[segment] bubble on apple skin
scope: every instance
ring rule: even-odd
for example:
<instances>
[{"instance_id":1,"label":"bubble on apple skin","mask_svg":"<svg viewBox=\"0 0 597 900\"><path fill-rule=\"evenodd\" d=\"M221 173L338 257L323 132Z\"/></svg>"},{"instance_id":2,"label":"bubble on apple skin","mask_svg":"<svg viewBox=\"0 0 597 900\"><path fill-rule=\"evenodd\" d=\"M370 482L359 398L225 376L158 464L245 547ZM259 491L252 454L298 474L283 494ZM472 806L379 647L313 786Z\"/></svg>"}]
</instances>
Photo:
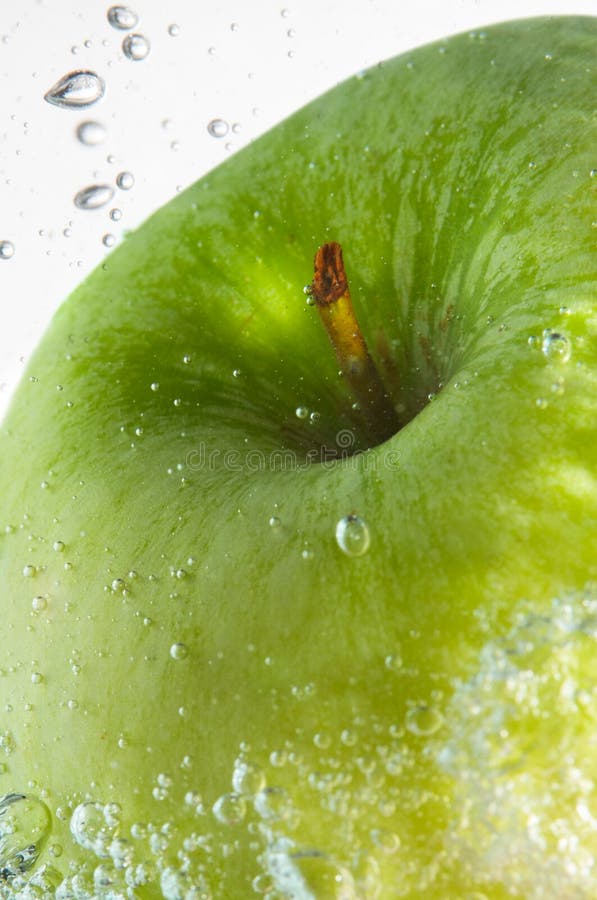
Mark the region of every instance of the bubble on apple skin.
<instances>
[{"instance_id":1,"label":"bubble on apple skin","mask_svg":"<svg viewBox=\"0 0 597 900\"><path fill-rule=\"evenodd\" d=\"M0 260L7 260L11 259L14 255L15 251L14 245L11 241L7 240L0 240Z\"/></svg>"},{"instance_id":2,"label":"bubble on apple skin","mask_svg":"<svg viewBox=\"0 0 597 900\"><path fill-rule=\"evenodd\" d=\"M442 713L437 709L432 706L422 705L418 705L408 710L405 721L407 730L414 735L426 737L435 734L442 727L444 720Z\"/></svg>"},{"instance_id":3,"label":"bubble on apple skin","mask_svg":"<svg viewBox=\"0 0 597 900\"><path fill-rule=\"evenodd\" d=\"M114 5L108 9L107 14L108 21L113 28L120 30L132 30L138 23L138 16L135 11L128 7L120 5Z\"/></svg>"},{"instance_id":4,"label":"bubble on apple skin","mask_svg":"<svg viewBox=\"0 0 597 900\"><path fill-rule=\"evenodd\" d=\"M543 331L541 348L544 355L547 360L562 363L568 362L571 356L571 347L568 338L564 335L551 329L547 329Z\"/></svg>"},{"instance_id":5,"label":"bubble on apple skin","mask_svg":"<svg viewBox=\"0 0 597 900\"><path fill-rule=\"evenodd\" d=\"M101 208L108 204L112 199L114 195L114 190L110 185L104 184L97 184L88 186L80 190L74 197L74 204L78 209L88 211L96 210Z\"/></svg>"},{"instance_id":6,"label":"bubble on apple skin","mask_svg":"<svg viewBox=\"0 0 597 900\"><path fill-rule=\"evenodd\" d=\"M132 61L142 61L149 55L151 47L149 40L143 35L136 33L131 33L124 38L122 44L122 49L125 56Z\"/></svg>"},{"instance_id":7,"label":"bubble on apple skin","mask_svg":"<svg viewBox=\"0 0 597 900\"><path fill-rule=\"evenodd\" d=\"M119 820L111 804L106 805L92 801L86 801L79 804L74 810L70 819L70 831L74 840L80 847L91 851L100 858L108 858L110 845L119 827Z\"/></svg>"},{"instance_id":8,"label":"bubble on apple skin","mask_svg":"<svg viewBox=\"0 0 597 900\"><path fill-rule=\"evenodd\" d=\"M262 768L258 765L239 758L235 760L232 778L232 787L235 794L242 795L253 795L257 794L265 788L266 782L265 774Z\"/></svg>"},{"instance_id":9,"label":"bubble on apple skin","mask_svg":"<svg viewBox=\"0 0 597 900\"><path fill-rule=\"evenodd\" d=\"M284 848L269 850L266 859L267 870L272 878L276 888L282 896L296 898L300 900L359 900L351 873L326 854L316 849L294 851Z\"/></svg>"},{"instance_id":10,"label":"bubble on apple skin","mask_svg":"<svg viewBox=\"0 0 597 900\"><path fill-rule=\"evenodd\" d=\"M212 811L215 817L221 824L228 825L237 825L244 819L247 811L247 804L244 797L236 793L231 792L223 795L218 798L212 807Z\"/></svg>"},{"instance_id":11,"label":"bubble on apple skin","mask_svg":"<svg viewBox=\"0 0 597 900\"><path fill-rule=\"evenodd\" d=\"M66 74L53 85L44 95L44 99L52 105L66 109L82 109L93 105L103 97L105 92L105 81L96 73L89 70L78 70Z\"/></svg>"},{"instance_id":12,"label":"bubble on apple skin","mask_svg":"<svg viewBox=\"0 0 597 900\"><path fill-rule=\"evenodd\" d=\"M17 793L11 793L0 798L0 892L2 881L10 881L26 872L34 866L43 850L52 831L52 821L50 812L45 803L35 797Z\"/></svg>"},{"instance_id":13,"label":"bubble on apple skin","mask_svg":"<svg viewBox=\"0 0 597 900\"><path fill-rule=\"evenodd\" d=\"M351 514L341 518L337 523L335 531L336 541L339 547L347 556L354 557L360 557L367 553L370 545L370 533L367 523L359 516L355 514Z\"/></svg>"},{"instance_id":14,"label":"bubble on apple skin","mask_svg":"<svg viewBox=\"0 0 597 900\"><path fill-rule=\"evenodd\" d=\"M86 120L78 125L76 131L76 136L79 142L85 146L91 147L100 145L106 140L106 129L100 122L93 120Z\"/></svg>"},{"instance_id":15,"label":"bubble on apple skin","mask_svg":"<svg viewBox=\"0 0 597 900\"><path fill-rule=\"evenodd\" d=\"M188 647L184 643L176 642L171 645L170 650L170 655L173 660L180 661L186 659L188 656Z\"/></svg>"}]
</instances>

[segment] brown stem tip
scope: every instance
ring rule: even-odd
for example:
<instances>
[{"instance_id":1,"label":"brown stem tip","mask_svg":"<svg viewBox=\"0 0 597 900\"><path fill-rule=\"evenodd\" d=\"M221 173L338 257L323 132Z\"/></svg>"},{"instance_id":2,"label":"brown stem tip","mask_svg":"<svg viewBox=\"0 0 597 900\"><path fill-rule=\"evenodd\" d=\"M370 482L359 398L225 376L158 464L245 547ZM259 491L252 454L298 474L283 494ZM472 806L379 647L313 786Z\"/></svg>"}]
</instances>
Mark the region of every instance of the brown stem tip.
<instances>
[{"instance_id":1,"label":"brown stem tip","mask_svg":"<svg viewBox=\"0 0 597 900\"><path fill-rule=\"evenodd\" d=\"M335 352L340 367L360 408L374 442L381 443L401 428L396 412L370 353L354 312L340 244L331 241L318 248L314 262L314 277L311 287L311 292Z\"/></svg>"}]
</instances>

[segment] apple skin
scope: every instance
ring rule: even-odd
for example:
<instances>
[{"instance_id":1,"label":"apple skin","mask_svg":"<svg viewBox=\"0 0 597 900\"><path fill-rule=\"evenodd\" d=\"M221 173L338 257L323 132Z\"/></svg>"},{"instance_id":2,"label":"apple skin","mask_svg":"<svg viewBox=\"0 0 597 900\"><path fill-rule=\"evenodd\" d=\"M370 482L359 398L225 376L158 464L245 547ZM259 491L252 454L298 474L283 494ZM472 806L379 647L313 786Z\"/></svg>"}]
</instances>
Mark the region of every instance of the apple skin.
<instances>
[{"instance_id":1,"label":"apple skin","mask_svg":"<svg viewBox=\"0 0 597 900\"><path fill-rule=\"evenodd\" d=\"M358 75L305 108L160 209L99 267L59 310L28 368L0 435L0 575L2 613L0 795L20 792L45 803L52 815L52 830L32 881L49 897L240 898L266 893L267 898L588 898L596 895L597 807L594 796L596 695L597 327L595 55L597 18L562 17L507 23L419 49ZM302 294L317 246L331 239L343 245L355 308L406 425L386 443L372 448L320 324ZM352 513L365 519L372 541L366 554L351 559L337 547L335 524ZM27 877L4 875L0 896L28 897ZM365 452L331 462L326 453L348 443ZM320 414L316 422L294 415L301 405Z\"/></svg>"}]
</instances>

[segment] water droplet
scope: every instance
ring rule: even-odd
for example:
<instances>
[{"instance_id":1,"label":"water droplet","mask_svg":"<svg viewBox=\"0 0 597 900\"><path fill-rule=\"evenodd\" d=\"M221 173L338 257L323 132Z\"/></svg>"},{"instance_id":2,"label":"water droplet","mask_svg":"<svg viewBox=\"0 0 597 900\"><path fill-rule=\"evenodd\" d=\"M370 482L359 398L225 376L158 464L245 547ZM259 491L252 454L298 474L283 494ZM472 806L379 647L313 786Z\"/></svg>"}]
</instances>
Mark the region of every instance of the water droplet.
<instances>
[{"instance_id":1,"label":"water droplet","mask_svg":"<svg viewBox=\"0 0 597 900\"><path fill-rule=\"evenodd\" d=\"M210 135L216 138L222 138L226 136L229 130L229 126L227 122L220 118L215 118L208 123L207 129Z\"/></svg>"},{"instance_id":2,"label":"water droplet","mask_svg":"<svg viewBox=\"0 0 597 900\"><path fill-rule=\"evenodd\" d=\"M138 16L133 10L127 7L119 5L116 5L109 8L107 12L107 18L110 24L113 27L119 30L129 30L135 27L138 22Z\"/></svg>"},{"instance_id":3,"label":"water droplet","mask_svg":"<svg viewBox=\"0 0 597 900\"><path fill-rule=\"evenodd\" d=\"M229 825L235 825L242 821L246 814L246 802L244 798L234 793L230 793L220 796L214 804L212 810L215 816L222 824Z\"/></svg>"},{"instance_id":4,"label":"water droplet","mask_svg":"<svg viewBox=\"0 0 597 900\"><path fill-rule=\"evenodd\" d=\"M96 146L102 144L106 138L106 130L103 125L99 122L91 120L87 120L79 124L76 130L76 136L80 143L86 146Z\"/></svg>"},{"instance_id":5,"label":"water droplet","mask_svg":"<svg viewBox=\"0 0 597 900\"><path fill-rule=\"evenodd\" d=\"M130 172L124 171L117 175L116 179L116 183L118 187L122 190L131 190L135 183L134 175Z\"/></svg>"},{"instance_id":6,"label":"water droplet","mask_svg":"<svg viewBox=\"0 0 597 900\"><path fill-rule=\"evenodd\" d=\"M238 794L249 795L255 795L265 788L266 781L265 774L259 765L252 764L240 759L236 759L234 766L232 781L233 791Z\"/></svg>"},{"instance_id":7,"label":"water droplet","mask_svg":"<svg viewBox=\"0 0 597 900\"><path fill-rule=\"evenodd\" d=\"M36 798L11 792L0 799L0 882L4 880L8 881L29 870L36 862L51 832L51 815L46 805Z\"/></svg>"},{"instance_id":8,"label":"water droplet","mask_svg":"<svg viewBox=\"0 0 597 900\"><path fill-rule=\"evenodd\" d=\"M74 204L79 209L88 211L98 209L110 202L114 195L114 189L109 185L91 185L79 191L74 198Z\"/></svg>"},{"instance_id":9,"label":"water droplet","mask_svg":"<svg viewBox=\"0 0 597 900\"><path fill-rule=\"evenodd\" d=\"M309 416L309 412L307 408L303 406L300 406L296 408L295 413L296 417L300 419L305 419Z\"/></svg>"},{"instance_id":10,"label":"water droplet","mask_svg":"<svg viewBox=\"0 0 597 900\"><path fill-rule=\"evenodd\" d=\"M351 514L340 519L336 526L336 540L341 550L347 555L353 557L358 557L364 555L370 547L370 534L369 529L365 521L357 515Z\"/></svg>"},{"instance_id":11,"label":"water droplet","mask_svg":"<svg viewBox=\"0 0 597 900\"><path fill-rule=\"evenodd\" d=\"M188 650L187 646L183 643L178 642L171 645L170 650L170 656L175 660L184 660L188 655Z\"/></svg>"},{"instance_id":12,"label":"water droplet","mask_svg":"<svg viewBox=\"0 0 597 900\"><path fill-rule=\"evenodd\" d=\"M44 99L51 104L63 108L79 109L89 107L101 99L105 92L105 81L92 70L72 71L58 80L48 92L44 95Z\"/></svg>"},{"instance_id":13,"label":"water droplet","mask_svg":"<svg viewBox=\"0 0 597 900\"><path fill-rule=\"evenodd\" d=\"M8 240L0 240L0 259L4 260L8 260L14 256L15 250L14 246L12 242Z\"/></svg>"},{"instance_id":14,"label":"water droplet","mask_svg":"<svg viewBox=\"0 0 597 900\"><path fill-rule=\"evenodd\" d=\"M543 332L542 341L542 351L547 360L565 363L569 361L571 354L571 348L569 340L563 334L547 329Z\"/></svg>"},{"instance_id":15,"label":"water droplet","mask_svg":"<svg viewBox=\"0 0 597 900\"><path fill-rule=\"evenodd\" d=\"M122 42L122 48L123 52L127 58L133 61L139 61L145 59L148 55L150 51L150 43L147 38L140 34L133 33L127 35Z\"/></svg>"},{"instance_id":16,"label":"water droplet","mask_svg":"<svg viewBox=\"0 0 597 900\"><path fill-rule=\"evenodd\" d=\"M405 718L406 729L413 734L419 736L430 736L439 730L443 724L444 718L441 712L433 707L424 705L420 705L412 708L408 711Z\"/></svg>"}]
</instances>

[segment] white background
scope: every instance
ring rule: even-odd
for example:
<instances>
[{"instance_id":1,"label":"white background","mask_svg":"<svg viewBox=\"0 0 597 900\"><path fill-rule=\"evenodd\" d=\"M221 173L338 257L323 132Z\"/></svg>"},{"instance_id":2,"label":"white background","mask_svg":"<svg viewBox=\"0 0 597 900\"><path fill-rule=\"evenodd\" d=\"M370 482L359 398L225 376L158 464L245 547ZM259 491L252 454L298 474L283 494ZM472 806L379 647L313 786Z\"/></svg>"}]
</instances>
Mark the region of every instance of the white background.
<instances>
[{"instance_id":1,"label":"white background","mask_svg":"<svg viewBox=\"0 0 597 900\"><path fill-rule=\"evenodd\" d=\"M16 249L13 258L0 261L0 416L30 355L60 301L108 252L101 239L110 232L117 240L175 193L304 103L351 74L380 60L451 33L478 28L496 21L537 15L581 13L597 15L597 0L251 0L130 0L140 20L135 30L150 39L151 51L145 60L131 62L120 49L124 34L110 26L105 14L111 3L100 0L0 0L0 240L10 240ZM58 109L43 100L44 93L62 76L75 69L94 69L107 81L105 99L87 110ZM108 206L92 212L75 209L73 195L91 183L112 183L122 169L134 172L136 186L129 192L119 192ZM77 125L88 118L102 122L107 131L105 143L94 147L83 146L74 135ZM213 118L223 118L231 128L224 138L211 137L206 127ZM115 206L123 211L117 224L108 215ZM179 26L175 37L168 32L171 25Z\"/></svg>"}]
</instances>

